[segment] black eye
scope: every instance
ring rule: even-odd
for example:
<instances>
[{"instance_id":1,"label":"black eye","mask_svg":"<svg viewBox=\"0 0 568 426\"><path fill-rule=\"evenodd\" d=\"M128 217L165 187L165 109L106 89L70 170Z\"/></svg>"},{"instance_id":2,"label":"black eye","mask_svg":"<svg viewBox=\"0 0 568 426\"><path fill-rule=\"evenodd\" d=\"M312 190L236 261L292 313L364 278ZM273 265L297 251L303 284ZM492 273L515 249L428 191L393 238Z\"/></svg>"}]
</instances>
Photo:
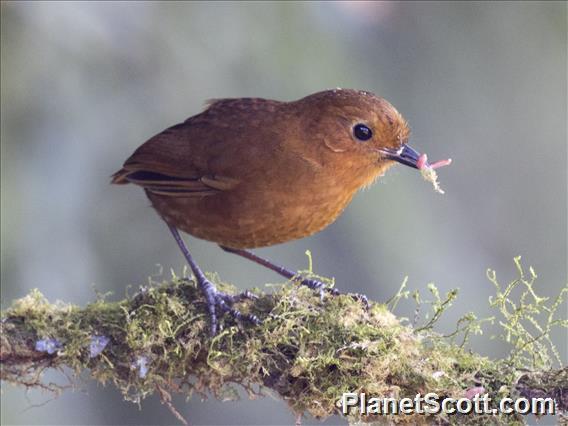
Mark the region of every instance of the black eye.
<instances>
[{"instance_id":1,"label":"black eye","mask_svg":"<svg viewBox=\"0 0 568 426\"><path fill-rule=\"evenodd\" d=\"M372 132L370 128L363 124L356 124L353 129L354 136L359 140L364 141L369 140L372 136Z\"/></svg>"}]
</instances>

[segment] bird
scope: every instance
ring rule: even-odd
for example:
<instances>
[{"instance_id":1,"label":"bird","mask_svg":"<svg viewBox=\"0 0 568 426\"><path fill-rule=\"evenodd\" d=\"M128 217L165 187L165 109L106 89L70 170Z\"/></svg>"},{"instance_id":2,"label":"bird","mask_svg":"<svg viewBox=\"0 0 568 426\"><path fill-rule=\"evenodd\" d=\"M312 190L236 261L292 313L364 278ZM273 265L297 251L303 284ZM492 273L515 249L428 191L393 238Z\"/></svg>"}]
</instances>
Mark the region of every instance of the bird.
<instances>
[{"instance_id":1,"label":"bird","mask_svg":"<svg viewBox=\"0 0 568 426\"><path fill-rule=\"evenodd\" d=\"M335 221L350 202L359 189L369 186L397 162L416 169L433 168L426 160L425 154L420 154L408 144L410 128L403 116L386 100L368 91L345 89L332 89L315 93L294 101L279 101L261 98L231 98L210 100L203 111L157 134L138 147L112 177L112 184L133 184L143 188L154 209L167 225L190 267L207 304L211 336L218 332L220 315L228 313L237 319L260 324L259 318L251 314L243 314L234 307L235 303L254 296L248 291L235 295L230 295L217 289L201 270L179 232L216 243L224 250L254 261L289 279L295 279L314 290L338 293L317 280L300 277L294 272L252 253L251 249L274 245L309 236L322 230ZM441 161L434 165L440 167L449 163Z\"/></svg>"}]
</instances>

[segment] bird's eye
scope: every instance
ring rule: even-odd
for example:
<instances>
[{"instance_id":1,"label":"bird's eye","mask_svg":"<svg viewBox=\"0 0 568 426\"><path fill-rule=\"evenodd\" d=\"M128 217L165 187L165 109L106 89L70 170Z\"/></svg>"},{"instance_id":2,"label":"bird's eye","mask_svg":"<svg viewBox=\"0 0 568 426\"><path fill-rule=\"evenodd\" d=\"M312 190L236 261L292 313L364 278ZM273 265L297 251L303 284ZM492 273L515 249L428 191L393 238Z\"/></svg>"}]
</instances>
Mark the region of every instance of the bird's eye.
<instances>
[{"instance_id":1,"label":"bird's eye","mask_svg":"<svg viewBox=\"0 0 568 426\"><path fill-rule=\"evenodd\" d=\"M365 141L369 140L372 136L372 132L370 128L363 124L356 124L353 129L353 133L356 138L361 141Z\"/></svg>"}]
</instances>

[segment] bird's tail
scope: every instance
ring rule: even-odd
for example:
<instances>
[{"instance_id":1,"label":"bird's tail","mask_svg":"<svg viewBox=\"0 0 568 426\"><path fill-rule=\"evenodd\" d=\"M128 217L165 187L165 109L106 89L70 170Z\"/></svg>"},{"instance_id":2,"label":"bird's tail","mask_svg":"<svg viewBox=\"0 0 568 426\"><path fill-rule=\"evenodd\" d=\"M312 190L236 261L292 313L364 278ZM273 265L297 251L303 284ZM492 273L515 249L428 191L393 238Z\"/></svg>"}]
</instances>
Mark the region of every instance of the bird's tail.
<instances>
[{"instance_id":1,"label":"bird's tail","mask_svg":"<svg viewBox=\"0 0 568 426\"><path fill-rule=\"evenodd\" d=\"M127 178L126 177L130 172L123 168L122 168L111 176L111 184L128 184L129 182Z\"/></svg>"}]
</instances>

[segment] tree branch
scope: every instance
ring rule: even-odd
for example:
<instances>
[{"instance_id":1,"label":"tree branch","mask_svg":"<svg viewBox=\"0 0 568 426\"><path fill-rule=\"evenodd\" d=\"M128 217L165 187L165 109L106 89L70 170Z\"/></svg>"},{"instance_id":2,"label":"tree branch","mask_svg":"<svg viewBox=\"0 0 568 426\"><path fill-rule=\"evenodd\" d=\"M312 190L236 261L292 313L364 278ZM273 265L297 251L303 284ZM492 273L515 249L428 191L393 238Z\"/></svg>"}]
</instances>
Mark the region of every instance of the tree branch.
<instances>
[{"instance_id":1,"label":"tree branch","mask_svg":"<svg viewBox=\"0 0 568 426\"><path fill-rule=\"evenodd\" d=\"M56 388L42 382L41 374L47 368L69 367L78 374L88 368L93 379L104 383L111 382L130 400L138 401L157 391L164 402L177 414L169 398L171 393L212 395L220 400L236 394L235 385L240 385L252 396L260 396L267 387L281 396L296 414L307 413L321 419L341 412L336 402L346 392L364 392L368 395L402 398L434 392L440 397L460 398L471 394L473 388L483 388L495 404L505 396L549 397L554 399L559 413L568 410L568 368L544 371L526 371L507 360L491 360L452 344L428 330L418 332L392 314L385 305L373 303L367 311L360 302L347 295L325 297L323 301L309 289L291 284L282 286L269 295L256 291L258 299L239 303L239 310L253 313L263 320L262 325L237 324L228 315L223 318L224 329L214 338L210 338L204 301L194 282L186 279L175 280L145 288L134 296L118 302L97 301L83 308L59 303L51 304L37 291L13 303L11 307L2 313L0 350L1 380L29 387ZM397 417L396 422L454 423L457 419L446 415L430 416L407 415ZM351 411L349 421L372 422L382 417ZM458 422L483 423L483 416L463 416ZM506 423L521 419L515 415L490 417ZM219 284L224 291L232 292L229 286Z\"/></svg>"}]
</instances>

